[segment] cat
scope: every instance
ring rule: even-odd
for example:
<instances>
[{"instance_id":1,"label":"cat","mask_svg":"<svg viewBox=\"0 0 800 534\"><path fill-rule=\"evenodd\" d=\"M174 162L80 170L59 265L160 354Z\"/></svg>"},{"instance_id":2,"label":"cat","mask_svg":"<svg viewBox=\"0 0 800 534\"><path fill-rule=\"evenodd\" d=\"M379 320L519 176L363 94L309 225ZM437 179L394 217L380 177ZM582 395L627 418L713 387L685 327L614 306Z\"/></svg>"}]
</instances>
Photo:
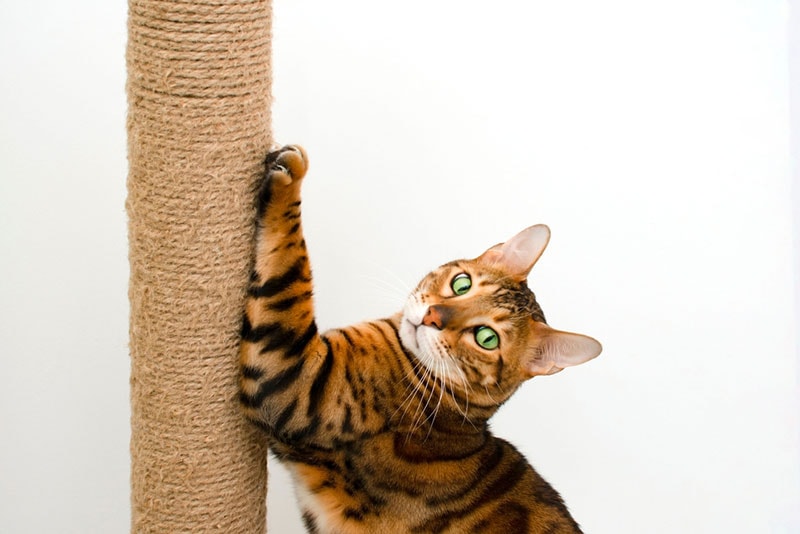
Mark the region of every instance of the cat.
<instances>
[{"instance_id":1,"label":"cat","mask_svg":"<svg viewBox=\"0 0 800 534\"><path fill-rule=\"evenodd\" d=\"M315 322L311 272L301 225L301 184L308 167L307 153L298 146L287 146L268 155L266 174L258 192L255 255L241 332L240 399L245 415L267 433L272 452L292 473L305 526L310 533L581 533L558 493L531 467L514 446L490 433L486 422L528 377L551 374L592 359L601 352L601 345L590 337L550 329L525 279L548 243L550 233L546 225L533 226L471 260L451 261L428 274L411 294L400 313L384 319L320 333Z\"/></svg>"}]
</instances>

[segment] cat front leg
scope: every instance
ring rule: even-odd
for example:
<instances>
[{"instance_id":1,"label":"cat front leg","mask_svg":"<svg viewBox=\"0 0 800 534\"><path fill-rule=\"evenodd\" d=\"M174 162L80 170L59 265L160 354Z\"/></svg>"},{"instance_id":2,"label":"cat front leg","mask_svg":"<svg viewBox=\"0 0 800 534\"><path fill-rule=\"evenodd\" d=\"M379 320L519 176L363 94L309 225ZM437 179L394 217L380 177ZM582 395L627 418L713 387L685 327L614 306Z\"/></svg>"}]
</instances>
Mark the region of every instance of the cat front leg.
<instances>
[{"instance_id":1,"label":"cat front leg","mask_svg":"<svg viewBox=\"0 0 800 534\"><path fill-rule=\"evenodd\" d=\"M331 364L330 349L317 332L313 305L311 271L301 224L301 184L308 167L307 155L301 147L287 146L268 155L266 173L258 194L255 255L242 326L240 352L240 400L247 417L280 439L289 439L312 434L319 421L309 406L311 385Z\"/></svg>"}]
</instances>

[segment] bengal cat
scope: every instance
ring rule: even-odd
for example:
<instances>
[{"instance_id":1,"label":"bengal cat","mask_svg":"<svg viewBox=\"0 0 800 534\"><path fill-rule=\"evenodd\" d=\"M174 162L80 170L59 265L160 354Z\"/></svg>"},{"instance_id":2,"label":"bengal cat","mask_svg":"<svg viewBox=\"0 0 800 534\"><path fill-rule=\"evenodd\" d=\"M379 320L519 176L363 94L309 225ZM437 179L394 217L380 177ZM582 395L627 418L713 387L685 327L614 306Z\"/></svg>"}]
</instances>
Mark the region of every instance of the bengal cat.
<instances>
[{"instance_id":1,"label":"bengal cat","mask_svg":"<svg viewBox=\"0 0 800 534\"><path fill-rule=\"evenodd\" d=\"M492 435L486 422L524 381L534 376L552 374L596 357L602 349L595 339L550 328L525 279L550 239L547 226L532 226L475 259L449 262L425 276L406 302L403 311L388 318L319 333L313 309L311 272L301 225L301 184L309 162L302 148L289 145L267 156L267 170L258 198L256 252L242 328L240 398L247 416L268 433L272 451L291 471L307 530L313 533L581 533L559 495L509 443Z\"/></svg>"}]
</instances>

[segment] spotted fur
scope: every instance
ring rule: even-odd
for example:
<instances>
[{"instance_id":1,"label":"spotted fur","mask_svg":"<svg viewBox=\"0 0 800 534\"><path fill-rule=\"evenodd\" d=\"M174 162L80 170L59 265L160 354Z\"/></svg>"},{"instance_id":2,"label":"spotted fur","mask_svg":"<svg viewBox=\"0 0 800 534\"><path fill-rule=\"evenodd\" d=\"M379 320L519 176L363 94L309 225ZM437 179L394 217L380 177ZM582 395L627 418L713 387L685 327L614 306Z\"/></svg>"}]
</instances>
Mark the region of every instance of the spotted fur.
<instances>
[{"instance_id":1,"label":"spotted fur","mask_svg":"<svg viewBox=\"0 0 800 534\"><path fill-rule=\"evenodd\" d=\"M301 226L300 187L309 161L302 148L289 146L267 156L267 172L259 193L255 260L241 334L240 396L245 415L268 434L272 451L292 472L306 528L312 533L575 533L580 531L557 492L542 479L511 444L490 434L486 421L526 378L539 374L551 374L597 355L600 345L590 338L551 330L524 278L543 247L516 237L522 251L531 249L527 263L509 259L508 243L494 247L478 258L447 263L426 276L408 299L402 312L391 317L320 333L315 322L311 273ZM489 325L499 336L499 347L487 351L476 342L476 328ZM468 273L473 287L464 295L455 295L451 286L454 275ZM532 227L531 235L544 235L541 227Z\"/></svg>"}]
</instances>

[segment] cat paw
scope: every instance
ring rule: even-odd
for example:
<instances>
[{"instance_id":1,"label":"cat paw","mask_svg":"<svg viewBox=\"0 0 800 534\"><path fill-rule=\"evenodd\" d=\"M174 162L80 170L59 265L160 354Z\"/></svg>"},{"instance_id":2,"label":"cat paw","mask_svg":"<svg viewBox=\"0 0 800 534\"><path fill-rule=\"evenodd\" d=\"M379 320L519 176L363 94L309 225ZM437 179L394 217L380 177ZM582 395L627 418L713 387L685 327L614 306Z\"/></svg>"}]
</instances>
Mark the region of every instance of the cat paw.
<instances>
[{"instance_id":1,"label":"cat paw","mask_svg":"<svg viewBox=\"0 0 800 534\"><path fill-rule=\"evenodd\" d=\"M307 172L308 160L306 153L300 146L288 145L266 155L266 172L259 186L257 197L257 208L258 216L262 217L266 211L268 205L274 197L284 198L286 202L286 195L293 196L300 194L294 187L294 192L286 188L294 183L298 184Z\"/></svg>"},{"instance_id":2,"label":"cat paw","mask_svg":"<svg viewBox=\"0 0 800 534\"><path fill-rule=\"evenodd\" d=\"M267 182L285 186L300 180L305 176L308 166L308 160L306 152L302 147L295 145L287 145L267 155L266 162L266 178Z\"/></svg>"}]
</instances>

